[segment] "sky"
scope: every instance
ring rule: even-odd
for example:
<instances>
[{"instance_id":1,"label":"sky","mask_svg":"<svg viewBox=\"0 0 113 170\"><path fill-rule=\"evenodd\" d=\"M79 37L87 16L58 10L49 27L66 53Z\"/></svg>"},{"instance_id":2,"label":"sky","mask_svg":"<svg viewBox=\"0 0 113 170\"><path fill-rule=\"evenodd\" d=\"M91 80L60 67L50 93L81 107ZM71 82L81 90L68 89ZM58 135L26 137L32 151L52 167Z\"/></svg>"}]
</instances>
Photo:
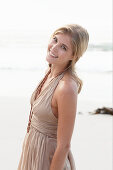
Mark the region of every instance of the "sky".
<instances>
[{"instance_id":1,"label":"sky","mask_svg":"<svg viewBox=\"0 0 113 170\"><path fill-rule=\"evenodd\" d=\"M1 0L0 3L0 37L1 41L4 41L6 37L11 36L14 34L19 35L35 35L35 33L40 34L46 35L50 35L55 29L66 24L76 23L84 27L88 30L90 37L90 43L112 42L111 36L112 38L112 1L110 0L92 0L94 1L88 0L84 0L86 1L81 0L77 1L73 0L68 1L64 0L59 0L55 1L51 0L18 0L20 1L14 0Z\"/></svg>"}]
</instances>

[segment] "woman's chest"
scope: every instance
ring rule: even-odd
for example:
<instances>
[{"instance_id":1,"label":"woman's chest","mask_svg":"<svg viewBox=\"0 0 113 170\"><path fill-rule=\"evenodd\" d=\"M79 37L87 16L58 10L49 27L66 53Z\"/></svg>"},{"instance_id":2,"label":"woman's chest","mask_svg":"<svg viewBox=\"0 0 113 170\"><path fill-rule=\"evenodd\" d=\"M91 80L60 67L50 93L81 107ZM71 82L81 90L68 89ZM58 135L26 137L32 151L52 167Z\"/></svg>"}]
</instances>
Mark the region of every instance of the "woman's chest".
<instances>
[{"instance_id":1,"label":"woman's chest","mask_svg":"<svg viewBox=\"0 0 113 170\"><path fill-rule=\"evenodd\" d=\"M52 111L56 118L58 118L58 112L57 99L57 94L58 88L57 86L53 92L52 97L49 103ZM37 93L36 95L35 100L37 100L38 96L41 92L42 94L42 91L44 95L44 89L45 91L47 87L49 90L50 83L49 85L50 81L46 81L41 88L40 90L39 88L39 93L38 95ZM50 90L51 90L51 89L50 88ZM49 94L49 91L48 92ZM45 99L46 99L46 98L45 97Z\"/></svg>"}]
</instances>

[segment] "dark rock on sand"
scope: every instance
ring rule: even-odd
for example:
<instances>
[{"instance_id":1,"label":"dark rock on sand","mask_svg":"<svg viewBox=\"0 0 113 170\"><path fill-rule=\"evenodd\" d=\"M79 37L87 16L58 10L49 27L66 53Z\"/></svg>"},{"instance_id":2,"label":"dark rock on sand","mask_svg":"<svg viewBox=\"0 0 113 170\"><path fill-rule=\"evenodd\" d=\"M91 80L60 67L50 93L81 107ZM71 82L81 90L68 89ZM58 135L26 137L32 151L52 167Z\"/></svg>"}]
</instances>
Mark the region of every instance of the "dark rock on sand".
<instances>
[{"instance_id":1,"label":"dark rock on sand","mask_svg":"<svg viewBox=\"0 0 113 170\"><path fill-rule=\"evenodd\" d=\"M88 113L92 114L106 114L113 115L113 108L105 107L101 107L103 108L97 108L93 113L91 112Z\"/></svg>"}]
</instances>

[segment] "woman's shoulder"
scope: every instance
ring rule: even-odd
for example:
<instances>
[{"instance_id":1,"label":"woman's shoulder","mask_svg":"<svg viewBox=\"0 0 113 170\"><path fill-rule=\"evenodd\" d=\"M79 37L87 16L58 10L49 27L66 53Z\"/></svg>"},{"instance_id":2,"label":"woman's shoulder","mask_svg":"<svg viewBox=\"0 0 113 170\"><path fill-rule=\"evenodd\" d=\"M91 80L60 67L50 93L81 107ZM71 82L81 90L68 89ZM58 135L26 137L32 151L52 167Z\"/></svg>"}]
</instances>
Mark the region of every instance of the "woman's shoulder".
<instances>
[{"instance_id":1,"label":"woman's shoulder","mask_svg":"<svg viewBox=\"0 0 113 170\"><path fill-rule=\"evenodd\" d=\"M77 93L78 88L77 83L74 79L71 74L68 73L67 72L59 82L57 90L58 93L66 93L64 92L72 94L73 92L76 93Z\"/></svg>"},{"instance_id":2,"label":"woman's shoulder","mask_svg":"<svg viewBox=\"0 0 113 170\"><path fill-rule=\"evenodd\" d=\"M72 99L74 102L77 97L78 93L78 89L77 84L70 75L65 74L61 80L59 82L57 87L55 91L55 100L57 104L59 100L60 103L60 100L64 99L62 100L68 99L68 100L70 99L72 103Z\"/></svg>"}]
</instances>

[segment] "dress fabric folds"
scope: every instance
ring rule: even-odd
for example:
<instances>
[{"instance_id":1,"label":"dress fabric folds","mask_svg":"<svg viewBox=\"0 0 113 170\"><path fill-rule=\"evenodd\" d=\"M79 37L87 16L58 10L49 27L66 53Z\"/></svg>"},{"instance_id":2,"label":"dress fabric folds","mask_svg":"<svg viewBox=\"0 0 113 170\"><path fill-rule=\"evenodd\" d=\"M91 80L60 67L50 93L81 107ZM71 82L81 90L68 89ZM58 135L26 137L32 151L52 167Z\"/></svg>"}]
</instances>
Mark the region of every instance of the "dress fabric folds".
<instances>
[{"instance_id":1,"label":"dress fabric folds","mask_svg":"<svg viewBox=\"0 0 113 170\"><path fill-rule=\"evenodd\" d=\"M49 83L47 87L43 90L41 92L38 96L36 100L31 100L32 106L32 110L30 111L34 114L32 116L30 129L28 133L26 132L22 147L22 150L18 166L18 170L50 170L50 167L53 156L54 155L57 144L57 132L58 118L53 114L51 106L52 97L57 86L60 80L63 78L64 72L62 72L62 73L53 78ZM76 170L74 158L70 148L65 161L63 170ZM34 91L33 95L36 92Z\"/></svg>"}]
</instances>

